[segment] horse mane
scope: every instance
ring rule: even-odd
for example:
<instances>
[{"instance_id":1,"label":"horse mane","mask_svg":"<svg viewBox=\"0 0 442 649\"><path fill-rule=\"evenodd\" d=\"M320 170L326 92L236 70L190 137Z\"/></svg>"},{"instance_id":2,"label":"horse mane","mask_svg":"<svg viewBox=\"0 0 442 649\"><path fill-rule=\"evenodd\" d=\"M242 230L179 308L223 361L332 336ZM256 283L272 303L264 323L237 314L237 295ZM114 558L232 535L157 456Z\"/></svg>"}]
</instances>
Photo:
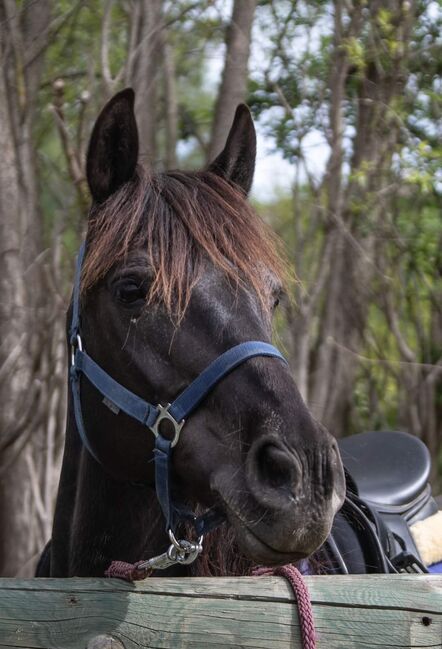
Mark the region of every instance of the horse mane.
<instances>
[{"instance_id":1,"label":"horse mane","mask_svg":"<svg viewBox=\"0 0 442 649\"><path fill-rule=\"evenodd\" d=\"M125 184L102 204L94 205L91 211L87 240L87 252L82 275L82 291L86 291L96 284L117 263L123 261L130 250L139 247L145 247L154 277L147 298L148 303L162 301L170 314L182 316L189 301L192 289L200 276L207 258L235 284L252 287L264 307L268 308L270 296L269 276L274 276L277 281L283 281L285 266L278 239L264 222L257 215L240 190L219 176L209 171L196 172L172 171L150 175L139 165L133 179Z\"/></svg>"}]
</instances>

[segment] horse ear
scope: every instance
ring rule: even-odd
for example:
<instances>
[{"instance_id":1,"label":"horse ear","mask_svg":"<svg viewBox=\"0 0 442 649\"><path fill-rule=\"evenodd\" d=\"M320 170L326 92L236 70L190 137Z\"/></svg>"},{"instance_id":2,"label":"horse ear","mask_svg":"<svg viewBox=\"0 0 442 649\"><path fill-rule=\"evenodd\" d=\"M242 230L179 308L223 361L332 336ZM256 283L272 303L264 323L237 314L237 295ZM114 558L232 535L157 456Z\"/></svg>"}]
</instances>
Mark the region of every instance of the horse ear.
<instances>
[{"instance_id":1,"label":"horse ear","mask_svg":"<svg viewBox=\"0 0 442 649\"><path fill-rule=\"evenodd\" d=\"M87 153L86 171L88 184L94 201L100 203L104 201L122 185L133 177L138 159L138 134L134 111L134 103L135 95L133 89L129 88L118 93L105 105L97 119L92 132Z\"/></svg>"},{"instance_id":2,"label":"horse ear","mask_svg":"<svg viewBox=\"0 0 442 649\"><path fill-rule=\"evenodd\" d=\"M244 104L239 104L236 110L233 122L224 149L210 165L208 170L219 175L241 187L247 196L249 192L253 181L256 153L256 134L251 114L249 108Z\"/></svg>"}]
</instances>

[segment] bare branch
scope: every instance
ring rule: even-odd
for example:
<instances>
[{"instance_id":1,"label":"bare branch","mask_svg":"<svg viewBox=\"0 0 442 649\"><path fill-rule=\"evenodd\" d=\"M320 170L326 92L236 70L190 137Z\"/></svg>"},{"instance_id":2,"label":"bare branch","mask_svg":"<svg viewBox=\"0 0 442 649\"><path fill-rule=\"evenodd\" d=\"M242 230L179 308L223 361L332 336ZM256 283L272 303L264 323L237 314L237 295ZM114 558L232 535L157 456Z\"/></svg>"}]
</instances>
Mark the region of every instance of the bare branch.
<instances>
[{"instance_id":1,"label":"bare branch","mask_svg":"<svg viewBox=\"0 0 442 649\"><path fill-rule=\"evenodd\" d=\"M53 112L67 163L70 176L77 191L80 203L85 212L89 203L89 197L84 174L81 165L78 152L73 148L65 119L63 107L64 99L64 83L62 79L57 79L53 85L54 91Z\"/></svg>"},{"instance_id":2,"label":"bare branch","mask_svg":"<svg viewBox=\"0 0 442 649\"><path fill-rule=\"evenodd\" d=\"M398 318L392 303L391 297L388 294L385 299L386 313L391 330L395 337L401 354L407 363L416 364L416 354L408 345L400 329Z\"/></svg>"},{"instance_id":3,"label":"bare branch","mask_svg":"<svg viewBox=\"0 0 442 649\"><path fill-rule=\"evenodd\" d=\"M38 515L43 526L47 521L48 516L43 503L38 473L31 452L28 448L25 454L25 459L29 473L31 490L33 501L36 508L37 515Z\"/></svg>"},{"instance_id":4,"label":"bare branch","mask_svg":"<svg viewBox=\"0 0 442 649\"><path fill-rule=\"evenodd\" d=\"M25 341L27 337L25 333L22 333L19 339L14 347L10 351L8 355L0 368L0 383L5 380L9 379L12 372L16 363L19 359L22 353L23 348Z\"/></svg>"},{"instance_id":5,"label":"bare branch","mask_svg":"<svg viewBox=\"0 0 442 649\"><path fill-rule=\"evenodd\" d=\"M349 354L363 362L372 364L387 365L399 365L405 367L412 367L430 370L436 370L438 374L441 369L441 360L437 364L423 363L412 361L407 361L395 359L383 359L379 358L373 359L354 351L330 337L327 338L327 343Z\"/></svg>"}]
</instances>

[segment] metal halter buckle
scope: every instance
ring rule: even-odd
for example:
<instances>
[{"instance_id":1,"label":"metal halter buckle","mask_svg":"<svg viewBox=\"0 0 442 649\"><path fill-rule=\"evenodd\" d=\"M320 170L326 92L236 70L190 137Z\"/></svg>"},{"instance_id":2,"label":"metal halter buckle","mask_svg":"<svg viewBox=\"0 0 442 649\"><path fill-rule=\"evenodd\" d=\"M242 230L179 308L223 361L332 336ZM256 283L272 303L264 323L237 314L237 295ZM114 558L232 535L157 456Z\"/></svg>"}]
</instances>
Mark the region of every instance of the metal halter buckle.
<instances>
[{"instance_id":1,"label":"metal halter buckle","mask_svg":"<svg viewBox=\"0 0 442 649\"><path fill-rule=\"evenodd\" d=\"M72 343L71 346L71 365L74 366L75 364L75 353L78 348L81 351L83 351L83 346L81 337L78 333L76 336L76 343Z\"/></svg>"},{"instance_id":2,"label":"metal halter buckle","mask_svg":"<svg viewBox=\"0 0 442 649\"><path fill-rule=\"evenodd\" d=\"M150 429L156 438L160 435L159 426L163 420L167 420L171 422L173 426L174 430L174 436L171 442L172 449L177 443L179 439L180 434L185 421L184 419L179 422L176 421L174 417L170 414L169 409L171 405L169 402L165 407L160 404L157 406L159 413L154 423L150 428Z\"/></svg>"}]
</instances>

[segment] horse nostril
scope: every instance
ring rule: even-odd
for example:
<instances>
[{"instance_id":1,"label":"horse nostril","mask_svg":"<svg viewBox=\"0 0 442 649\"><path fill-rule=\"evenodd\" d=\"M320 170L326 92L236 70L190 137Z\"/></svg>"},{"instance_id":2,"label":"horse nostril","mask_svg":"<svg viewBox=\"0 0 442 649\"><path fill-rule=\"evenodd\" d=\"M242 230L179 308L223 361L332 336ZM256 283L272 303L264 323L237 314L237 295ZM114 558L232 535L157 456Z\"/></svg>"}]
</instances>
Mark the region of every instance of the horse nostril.
<instances>
[{"instance_id":1,"label":"horse nostril","mask_svg":"<svg viewBox=\"0 0 442 649\"><path fill-rule=\"evenodd\" d=\"M293 475L293 469L292 462L285 452L275 444L269 443L262 446L259 450L257 456L257 463L259 476L260 480L269 486L278 489L285 487L290 488Z\"/></svg>"}]
</instances>

